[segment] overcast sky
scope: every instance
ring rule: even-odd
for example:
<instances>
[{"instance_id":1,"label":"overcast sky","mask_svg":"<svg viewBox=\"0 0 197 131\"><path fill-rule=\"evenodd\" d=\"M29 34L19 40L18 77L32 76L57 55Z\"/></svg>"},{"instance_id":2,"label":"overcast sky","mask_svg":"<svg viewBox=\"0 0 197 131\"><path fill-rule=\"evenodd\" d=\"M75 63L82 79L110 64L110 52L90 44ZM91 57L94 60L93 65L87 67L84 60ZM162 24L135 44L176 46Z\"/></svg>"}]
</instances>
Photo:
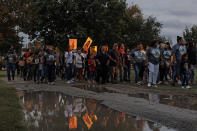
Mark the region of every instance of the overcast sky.
<instances>
[{"instance_id":1,"label":"overcast sky","mask_svg":"<svg viewBox=\"0 0 197 131\"><path fill-rule=\"evenodd\" d=\"M151 15L156 17L158 21L162 23L163 24L162 35L164 35L168 37L171 37L174 43L176 41L176 37L177 35L181 35L182 37L182 33L186 26L190 27L194 24L197 24L197 0L128 0L126 1L130 4L128 5L137 4L138 4L142 11L144 15L145 16L149 16Z\"/></svg>"}]
</instances>

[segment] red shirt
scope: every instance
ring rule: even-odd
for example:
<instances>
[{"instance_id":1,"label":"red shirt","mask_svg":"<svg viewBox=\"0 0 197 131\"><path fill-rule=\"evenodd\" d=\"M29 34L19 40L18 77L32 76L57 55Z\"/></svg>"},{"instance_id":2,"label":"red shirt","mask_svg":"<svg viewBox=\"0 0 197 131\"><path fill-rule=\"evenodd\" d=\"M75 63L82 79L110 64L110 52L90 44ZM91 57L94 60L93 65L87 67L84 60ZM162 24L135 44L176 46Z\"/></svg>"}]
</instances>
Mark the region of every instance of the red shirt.
<instances>
[{"instance_id":1,"label":"red shirt","mask_svg":"<svg viewBox=\"0 0 197 131\"><path fill-rule=\"evenodd\" d=\"M27 52L24 54L26 58L30 56L30 54L31 53Z\"/></svg>"},{"instance_id":2,"label":"red shirt","mask_svg":"<svg viewBox=\"0 0 197 131\"><path fill-rule=\"evenodd\" d=\"M89 71L95 71L95 64L94 66L95 60L93 59L89 59L88 62L89 67Z\"/></svg>"}]
</instances>

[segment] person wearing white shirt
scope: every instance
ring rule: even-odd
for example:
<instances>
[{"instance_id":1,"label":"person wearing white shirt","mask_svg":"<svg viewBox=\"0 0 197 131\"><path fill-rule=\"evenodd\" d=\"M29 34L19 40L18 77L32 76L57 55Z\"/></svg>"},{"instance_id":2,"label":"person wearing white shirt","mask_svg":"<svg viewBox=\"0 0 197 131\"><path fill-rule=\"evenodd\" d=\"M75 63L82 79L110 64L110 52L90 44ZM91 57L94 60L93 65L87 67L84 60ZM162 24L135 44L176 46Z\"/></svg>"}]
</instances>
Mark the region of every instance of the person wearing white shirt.
<instances>
[{"instance_id":1,"label":"person wearing white shirt","mask_svg":"<svg viewBox=\"0 0 197 131\"><path fill-rule=\"evenodd\" d=\"M70 49L67 54L66 52L65 55L65 61L67 69L67 83L69 84L73 82L71 79L72 79L72 75L73 65L73 53Z\"/></svg>"},{"instance_id":2,"label":"person wearing white shirt","mask_svg":"<svg viewBox=\"0 0 197 131\"><path fill-rule=\"evenodd\" d=\"M80 49L77 54L75 56L76 66L77 72L77 76L80 81L82 78L83 64L83 58L81 54L81 53Z\"/></svg>"}]
</instances>

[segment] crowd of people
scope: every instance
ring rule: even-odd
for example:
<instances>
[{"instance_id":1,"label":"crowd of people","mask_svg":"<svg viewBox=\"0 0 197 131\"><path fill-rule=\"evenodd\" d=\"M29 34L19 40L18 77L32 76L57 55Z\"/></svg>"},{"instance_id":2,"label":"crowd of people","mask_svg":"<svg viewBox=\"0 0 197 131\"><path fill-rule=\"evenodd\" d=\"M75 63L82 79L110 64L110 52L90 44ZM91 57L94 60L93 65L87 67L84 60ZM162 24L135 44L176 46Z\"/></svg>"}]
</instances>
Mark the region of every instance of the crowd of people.
<instances>
[{"instance_id":1,"label":"crowd of people","mask_svg":"<svg viewBox=\"0 0 197 131\"><path fill-rule=\"evenodd\" d=\"M158 84L165 83L171 83L175 86L177 82L183 88L191 88L191 85L194 84L194 71L196 63L196 49L194 43L195 42L185 43L182 37L178 36L177 39L177 44L171 47L171 43L165 43L154 41L149 45L143 48L143 44L139 43L136 48L132 49L126 48L124 44L114 44L112 49L108 50L105 46L100 47L98 51L95 53L81 49L82 50L70 50L66 51L63 55L59 53L59 51L53 48L47 48L33 52L30 48L23 56L17 56L12 46L5 57L7 61L7 72L8 80L14 80L16 70L17 74L21 76L25 80L33 80L37 84L46 82L53 85L58 77L65 81L69 84L78 81L88 81L89 85L94 87L96 83L102 83L100 84L111 83L116 84L114 83L130 82L133 75L132 74L131 70L134 69L135 77L135 81L136 85L142 85L147 83L148 87L158 87Z\"/></svg>"}]
</instances>

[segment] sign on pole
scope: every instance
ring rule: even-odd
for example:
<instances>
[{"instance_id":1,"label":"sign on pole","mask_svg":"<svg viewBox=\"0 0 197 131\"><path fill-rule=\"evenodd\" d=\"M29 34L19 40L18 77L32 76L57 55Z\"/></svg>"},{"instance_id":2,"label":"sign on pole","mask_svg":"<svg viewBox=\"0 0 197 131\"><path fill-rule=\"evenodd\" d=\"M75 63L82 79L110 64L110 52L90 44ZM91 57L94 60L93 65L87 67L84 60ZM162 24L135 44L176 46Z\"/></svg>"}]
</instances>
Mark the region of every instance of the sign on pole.
<instances>
[{"instance_id":1,"label":"sign on pole","mask_svg":"<svg viewBox=\"0 0 197 131\"><path fill-rule=\"evenodd\" d=\"M88 38L83 46L83 48L85 51L89 51L88 50L93 41L89 36Z\"/></svg>"},{"instance_id":2,"label":"sign on pole","mask_svg":"<svg viewBox=\"0 0 197 131\"><path fill-rule=\"evenodd\" d=\"M76 50L77 48L77 39L69 39L69 49L72 50Z\"/></svg>"}]
</instances>

